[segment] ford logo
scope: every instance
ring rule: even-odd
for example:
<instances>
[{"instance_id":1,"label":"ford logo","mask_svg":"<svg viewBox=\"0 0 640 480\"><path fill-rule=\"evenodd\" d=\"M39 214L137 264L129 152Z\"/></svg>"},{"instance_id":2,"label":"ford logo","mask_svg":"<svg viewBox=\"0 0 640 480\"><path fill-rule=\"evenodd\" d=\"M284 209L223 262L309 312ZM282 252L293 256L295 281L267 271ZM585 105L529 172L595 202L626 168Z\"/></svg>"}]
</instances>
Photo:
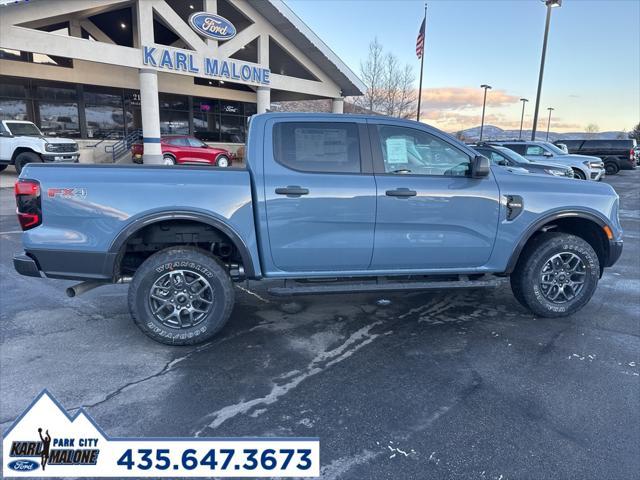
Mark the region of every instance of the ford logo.
<instances>
[{"instance_id":1,"label":"ford logo","mask_svg":"<svg viewBox=\"0 0 640 480\"><path fill-rule=\"evenodd\" d=\"M11 470L18 471L33 471L37 469L39 464L34 461L30 460L16 460L9 463L8 466Z\"/></svg>"},{"instance_id":2,"label":"ford logo","mask_svg":"<svg viewBox=\"0 0 640 480\"><path fill-rule=\"evenodd\" d=\"M194 30L202 35L218 40L229 40L233 38L237 32L235 27L230 21L223 17L218 15L205 12L196 12L189 17L189 23Z\"/></svg>"}]
</instances>

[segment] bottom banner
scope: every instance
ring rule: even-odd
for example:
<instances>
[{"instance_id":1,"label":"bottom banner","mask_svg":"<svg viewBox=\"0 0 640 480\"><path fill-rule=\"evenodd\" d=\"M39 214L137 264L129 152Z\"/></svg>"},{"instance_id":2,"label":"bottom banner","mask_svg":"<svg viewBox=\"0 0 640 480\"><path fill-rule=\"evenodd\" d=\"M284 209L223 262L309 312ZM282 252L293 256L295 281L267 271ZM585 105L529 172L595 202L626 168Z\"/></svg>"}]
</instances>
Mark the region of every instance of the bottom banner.
<instances>
[{"instance_id":1,"label":"bottom banner","mask_svg":"<svg viewBox=\"0 0 640 480\"><path fill-rule=\"evenodd\" d=\"M215 477L318 477L320 472L318 438L109 438L88 414L81 410L71 417L51 394L45 389L3 435L3 477Z\"/></svg>"}]
</instances>

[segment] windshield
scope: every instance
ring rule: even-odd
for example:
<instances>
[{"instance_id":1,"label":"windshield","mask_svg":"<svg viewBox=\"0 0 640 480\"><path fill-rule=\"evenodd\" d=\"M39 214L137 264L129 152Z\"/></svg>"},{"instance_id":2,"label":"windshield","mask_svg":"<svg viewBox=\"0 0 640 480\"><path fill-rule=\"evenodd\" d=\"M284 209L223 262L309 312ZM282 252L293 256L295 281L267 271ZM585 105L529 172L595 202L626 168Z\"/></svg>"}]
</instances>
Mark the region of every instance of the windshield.
<instances>
[{"instance_id":1,"label":"windshield","mask_svg":"<svg viewBox=\"0 0 640 480\"><path fill-rule=\"evenodd\" d=\"M506 147L494 146L494 148L498 150L505 156L517 163L530 164L528 163L532 163L527 159L516 152Z\"/></svg>"},{"instance_id":2,"label":"windshield","mask_svg":"<svg viewBox=\"0 0 640 480\"><path fill-rule=\"evenodd\" d=\"M557 155L566 155L566 153L555 145L551 143L544 143L545 148L546 148L552 152Z\"/></svg>"},{"instance_id":3,"label":"windshield","mask_svg":"<svg viewBox=\"0 0 640 480\"><path fill-rule=\"evenodd\" d=\"M34 124L30 123L8 122L6 124L8 128L13 135L20 136L42 136L41 131Z\"/></svg>"}]
</instances>

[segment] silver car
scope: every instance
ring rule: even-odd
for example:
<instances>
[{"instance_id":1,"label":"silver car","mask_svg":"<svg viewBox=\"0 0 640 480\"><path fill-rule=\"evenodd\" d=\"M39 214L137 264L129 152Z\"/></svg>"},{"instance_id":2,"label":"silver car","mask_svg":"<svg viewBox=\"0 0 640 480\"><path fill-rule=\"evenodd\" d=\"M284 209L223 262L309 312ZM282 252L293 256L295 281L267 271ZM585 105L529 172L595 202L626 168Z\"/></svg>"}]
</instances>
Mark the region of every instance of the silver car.
<instances>
[{"instance_id":1,"label":"silver car","mask_svg":"<svg viewBox=\"0 0 640 480\"><path fill-rule=\"evenodd\" d=\"M538 141L514 141L512 142L493 142L491 143L501 145L515 151L529 160L533 162L547 163L551 161L557 163L570 166L574 172L575 178L586 180L600 181L605 175L604 163L599 157L571 154L567 154L550 142Z\"/></svg>"}]
</instances>

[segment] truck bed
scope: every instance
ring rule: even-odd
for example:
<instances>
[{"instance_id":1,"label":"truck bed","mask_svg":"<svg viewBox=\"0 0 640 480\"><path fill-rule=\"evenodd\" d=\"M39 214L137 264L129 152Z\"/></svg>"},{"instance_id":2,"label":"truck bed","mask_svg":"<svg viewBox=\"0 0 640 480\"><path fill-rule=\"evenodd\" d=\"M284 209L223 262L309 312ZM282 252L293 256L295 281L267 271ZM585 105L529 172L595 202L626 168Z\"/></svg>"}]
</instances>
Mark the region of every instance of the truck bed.
<instances>
[{"instance_id":1,"label":"truck bed","mask_svg":"<svg viewBox=\"0 0 640 480\"><path fill-rule=\"evenodd\" d=\"M42 203L42 225L24 232L23 239L26 253L36 258L41 270L49 277L111 279L113 259L118 255L117 240L154 218L177 218L182 211L223 223L236 235L243 240L250 255L257 257L256 237L249 171L243 169L188 166L102 165L53 165L29 164L20 178L37 180L40 184Z\"/></svg>"}]
</instances>

